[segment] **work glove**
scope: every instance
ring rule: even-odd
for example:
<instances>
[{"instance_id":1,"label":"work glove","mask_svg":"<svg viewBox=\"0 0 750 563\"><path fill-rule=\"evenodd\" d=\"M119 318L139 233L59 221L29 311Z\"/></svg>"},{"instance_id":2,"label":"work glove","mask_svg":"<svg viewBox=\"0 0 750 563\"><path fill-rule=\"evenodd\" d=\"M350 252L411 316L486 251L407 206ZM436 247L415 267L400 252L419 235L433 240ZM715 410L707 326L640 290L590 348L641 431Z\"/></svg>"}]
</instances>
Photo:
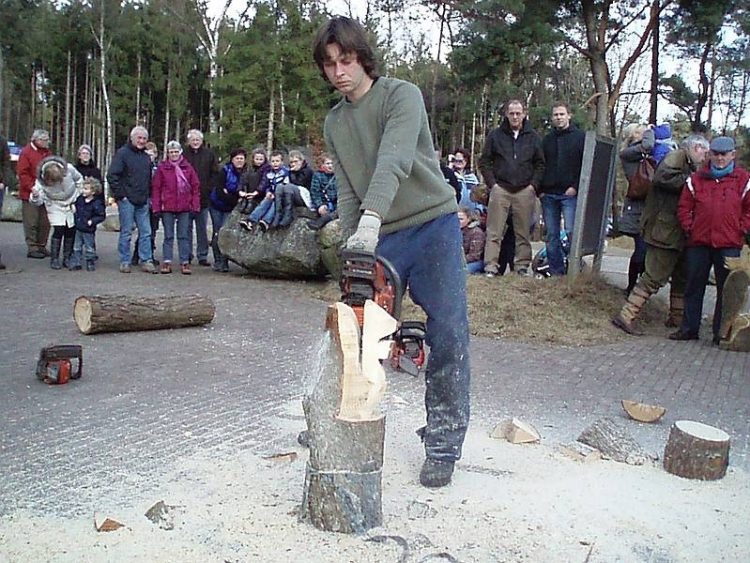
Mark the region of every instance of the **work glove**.
<instances>
[{"instance_id":1,"label":"work glove","mask_svg":"<svg viewBox=\"0 0 750 563\"><path fill-rule=\"evenodd\" d=\"M370 253L374 253L378 241L381 222L381 218L373 212L366 211L361 217L356 231L347 241L346 246L347 250L353 250Z\"/></svg>"}]
</instances>

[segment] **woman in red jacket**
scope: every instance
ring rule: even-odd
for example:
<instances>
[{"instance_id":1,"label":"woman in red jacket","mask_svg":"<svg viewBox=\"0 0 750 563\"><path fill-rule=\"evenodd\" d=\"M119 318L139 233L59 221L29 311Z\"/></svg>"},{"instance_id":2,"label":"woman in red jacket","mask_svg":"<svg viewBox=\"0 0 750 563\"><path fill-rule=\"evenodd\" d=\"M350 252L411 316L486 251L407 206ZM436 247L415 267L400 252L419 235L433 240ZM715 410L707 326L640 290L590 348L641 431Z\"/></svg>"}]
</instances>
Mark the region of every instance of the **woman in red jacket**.
<instances>
[{"instance_id":1,"label":"woman in red jacket","mask_svg":"<svg viewBox=\"0 0 750 563\"><path fill-rule=\"evenodd\" d=\"M164 229L162 274L171 274L175 231L175 222L177 229L178 251L182 274L191 274L189 262L191 249L190 227L191 217L200 212L200 181L196 172L182 154L182 146L176 141L170 141L167 145L167 159L158 166L152 181L152 199L151 204L154 215L161 218Z\"/></svg>"},{"instance_id":2,"label":"woman in red jacket","mask_svg":"<svg viewBox=\"0 0 750 563\"><path fill-rule=\"evenodd\" d=\"M690 176L681 194L678 209L678 218L686 236L685 258L687 282L685 293L685 308L683 320L679 330L668 337L673 340L698 340L704 296L712 264L716 275L717 295L713 321L713 343L719 344L723 286L728 274L724 261L726 257L738 257L747 235L750 230L750 173L735 164L735 144L733 139L728 137L715 137L710 144L708 165Z\"/></svg>"}]
</instances>

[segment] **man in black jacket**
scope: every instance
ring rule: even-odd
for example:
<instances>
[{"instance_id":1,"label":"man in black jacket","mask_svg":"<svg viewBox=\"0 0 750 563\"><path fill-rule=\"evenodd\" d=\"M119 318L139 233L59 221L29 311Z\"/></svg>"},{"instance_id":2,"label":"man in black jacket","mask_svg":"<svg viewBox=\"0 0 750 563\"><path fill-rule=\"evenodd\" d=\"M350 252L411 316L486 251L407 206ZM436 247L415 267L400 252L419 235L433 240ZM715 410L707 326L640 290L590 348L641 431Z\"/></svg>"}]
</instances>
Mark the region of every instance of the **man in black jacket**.
<instances>
[{"instance_id":1,"label":"man in black jacket","mask_svg":"<svg viewBox=\"0 0 750 563\"><path fill-rule=\"evenodd\" d=\"M131 273L131 244L133 225L138 229L138 254L142 271L149 273L157 273L153 260L153 254L151 242L152 234L149 215L151 180L151 159L145 151L149 133L143 126L135 126L130 133L130 141L119 149L111 162L107 177L113 196L117 202L120 225L118 248L121 273Z\"/></svg>"},{"instance_id":2,"label":"man in black jacket","mask_svg":"<svg viewBox=\"0 0 750 563\"><path fill-rule=\"evenodd\" d=\"M218 172L218 160L214 152L204 145L204 137L201 131L196 129L191 129L187 134L187 144L184 148L183 155L193 167L198 175L200 182L200 211L190 223L190 238L192 250L193 230L196 236L196 254L200 265L209 267L208 255L209 243L207 235L209 197L215 183Z\"/></svg>"},{"instance_id":3,"label":"man in black jacket","mask_svg":"<svg viewBox=\"0 0 750 563\"><path fill-rule=\"evenodd\" d=\"M562 215L568 236L572 237L575 219L577 197L585 138L585 133L572 124L570 108L566 102L557 102L553 104L551 117L553 130L545 136L542 143L545 161L545 170L541 184L540 195L546 232L545 240L550 276L561 276L565 274L564 256L560 236Z\"/></svg>"},{"instance_id":4,"label":"man in black jacket","mask_svg":"<svg viewBox=\"0 0 750 563\"><path fill-rule=\"evenodd\" d=\"M544 158L540 138L528 122L526 109L523 102L517 99L511 99L505 105L505 117L501 125L488 134L480 160L479 168L485 183L491 189L488 206L487 233L484 258L485 262L484 271L489 278L498 274L500 250L508 216L512 216L515 233L515 271L520 275L528 275L532 256L530 238L532 219L536 202L536 190L540 185L544 170Z\"/></svg>"}]
</instances>

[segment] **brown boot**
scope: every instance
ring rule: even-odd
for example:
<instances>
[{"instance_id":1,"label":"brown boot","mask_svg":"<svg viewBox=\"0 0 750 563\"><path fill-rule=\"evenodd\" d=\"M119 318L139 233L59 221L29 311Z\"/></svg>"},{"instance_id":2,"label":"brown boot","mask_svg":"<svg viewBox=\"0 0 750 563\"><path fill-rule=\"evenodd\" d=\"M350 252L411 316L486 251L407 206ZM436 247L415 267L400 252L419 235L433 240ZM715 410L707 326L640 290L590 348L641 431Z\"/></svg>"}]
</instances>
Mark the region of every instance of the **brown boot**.
<instances>
[{"instance_id":1,"label":"brown boot","mask_svg":"<svg viewBox=\"0 0 750 563\"><path fill-rule=\"evenodd\" d=\"M651 294L641 283L637 283L630 293L626 302L619 313L611 320L613 324L625 332L632 335L639 336L644 333L635 327L635 321L651 295Z\"/></svg>"},{"instance_id":2,"label":"brown boot","mask_svg":"<svg viewBox=\"0 0 750 563\"><path fill-rule=\"evenodd\" d=\"M666 327L675 328L680 327L683 319L684 309L684 295L670 292L670 307L668 316L664 323Z\"/></svg>"}]
</instances>

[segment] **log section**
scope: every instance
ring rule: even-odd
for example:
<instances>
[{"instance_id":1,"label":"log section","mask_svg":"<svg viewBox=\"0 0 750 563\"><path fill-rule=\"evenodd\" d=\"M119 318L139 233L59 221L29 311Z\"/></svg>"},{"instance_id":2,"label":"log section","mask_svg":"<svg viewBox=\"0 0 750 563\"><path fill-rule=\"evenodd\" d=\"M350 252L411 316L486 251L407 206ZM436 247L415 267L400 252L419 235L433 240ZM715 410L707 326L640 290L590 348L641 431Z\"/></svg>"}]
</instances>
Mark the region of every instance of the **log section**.
<instances>
[{"instance_id":1,"label":"log section","mask_svg":"<svg viewBox=\"0 0 750 563\"><path fill-rule=\"evenodd\" d=\"M727 472L730 444L730 436L725 432L717 428L697 422L683 420L675 422L671 429L665 449L663 461L665 470L677 476L694 479L709 480L721 479Z\"/></svg>"},{"instance_id":2,"label":"log section","mask_svg":"<svg viewBox=\"0 0 750 563\"><path fill-rule=\"evenodd\" d=\"M300 518L310 522L319 529L347 533L362 533L382 523L382 467L385 432L385 417L380 413L378 403L385 386L384 375L376 370L364 369L359 358L359 328L353 310L343 303L335 303L329 307L326 324L330 337L330 345L321 364L316 384L303 403L308 429L310 456L307 464ZM371 359L380 356L385 347L373 337L374 350L362 351L362 357ZM370 307L366 307L364 332L369 333L367 316ZM376 324L383 326L383 318L375 311ZM378 310L383 310L373 303Z\"/></svg>"},{"instance_id":3,"label":"log section","mask_svg":"<svg viewBox=\"0 0 750 563\"><path fill-rule=\"evenodd\" d=\"M143 297L109 295L101 296L81 296L76 299L74 306L74 319L79 330L84 334L177 328L203 325L211 322L215 314L214 304L209 298L198 295Z\"/></svg>"}]
</instances>

